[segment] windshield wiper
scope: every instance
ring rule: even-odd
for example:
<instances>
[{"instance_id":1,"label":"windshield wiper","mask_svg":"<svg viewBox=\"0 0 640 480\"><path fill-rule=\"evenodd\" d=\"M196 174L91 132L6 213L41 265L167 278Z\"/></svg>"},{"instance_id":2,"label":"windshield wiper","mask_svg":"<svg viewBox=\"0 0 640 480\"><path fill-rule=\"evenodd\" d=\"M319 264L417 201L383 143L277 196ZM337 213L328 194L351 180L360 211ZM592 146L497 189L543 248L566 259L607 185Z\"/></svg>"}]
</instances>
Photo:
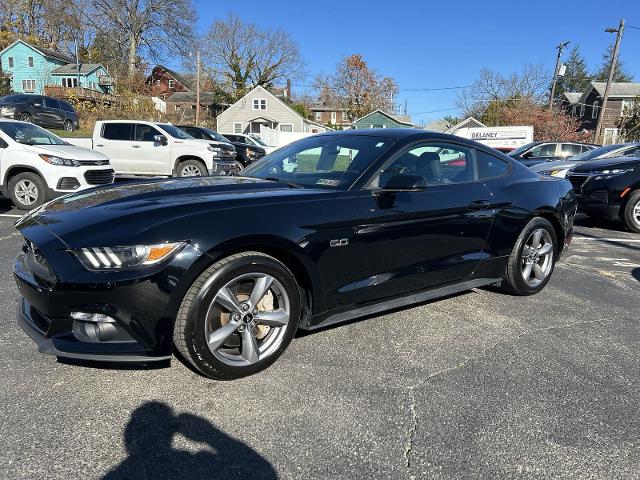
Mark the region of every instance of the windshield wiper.
<instances>
[{"instance_id":1,"label":"windshield wiper","mask_svg":"<svg viewBox=\"0 0 640 480\"><path fill-rule=\"evenodd\" d=\"M273 177L265 177L262 179L269 181L281 183L285 184L291 188L304 188L303 186L294 182L284 180L279 178Z\"/></svg>"}]
</instances>

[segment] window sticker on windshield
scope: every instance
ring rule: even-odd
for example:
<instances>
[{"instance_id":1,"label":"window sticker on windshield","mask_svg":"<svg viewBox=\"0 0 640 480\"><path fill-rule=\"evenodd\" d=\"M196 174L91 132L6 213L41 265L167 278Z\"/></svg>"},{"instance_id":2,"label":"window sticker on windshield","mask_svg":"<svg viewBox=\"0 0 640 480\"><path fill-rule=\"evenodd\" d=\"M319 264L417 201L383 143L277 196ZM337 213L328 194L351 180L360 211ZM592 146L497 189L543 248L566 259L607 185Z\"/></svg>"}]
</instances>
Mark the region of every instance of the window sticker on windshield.
<instances>
[{"instance_id":1,"label":"window sticker on windshield","mask_svg":"<svg viewBox=\"0 0 640 480\"><path fill-rule=\"evenodd\" d=\"M379 142L376 144L376 148L379 148L384 145L384 142Z\"/></svg>"},{"instance_id":2,"label":"window sticker on windshield","mask_svg":"<svg viewBox=\"0 0 640 480\"><path fill-rule=\"evenodd\" d=\"M320 185L331 186L338 186L340 182L339 180L331 179L318 179L316 183L316 184Z\"/></svg>"}]
</instances>

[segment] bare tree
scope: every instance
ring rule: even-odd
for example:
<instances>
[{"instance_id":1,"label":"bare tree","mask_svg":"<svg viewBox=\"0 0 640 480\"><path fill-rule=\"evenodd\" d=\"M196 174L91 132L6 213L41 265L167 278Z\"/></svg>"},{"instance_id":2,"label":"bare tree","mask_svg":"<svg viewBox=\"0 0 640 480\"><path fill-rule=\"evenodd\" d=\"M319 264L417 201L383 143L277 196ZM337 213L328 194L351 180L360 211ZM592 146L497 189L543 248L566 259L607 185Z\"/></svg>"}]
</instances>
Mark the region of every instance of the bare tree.
<instances>
[{"instance_id":1,"label":"bare tree","mask_svg":"<svg viewBox=\"0 0 640 480\"><path fill-rule=\"evenodd\" d=\"M506 75L486 69L481 70L479 78L475 80L469 88L464 90L458 95L457 106L464 111L465 116L472 116L483 117L486 110L491 108L493 102L503 102L518 99L530 99L536 101L541 101L548 92L549 84L549 76L541 65L526 65L521 72L516 72Z\"/></svg>"},{"instance_id":2,"label":"bare tree","mask_svg":"<svg viewBox=\"0 0 640 480\"><path fill-rule=\"evenodd\" d=\"M183 54L193 46L193 27L196 19L196 15L191 0L93 0L94 13L89 19L98 31L113 32L119 33L112 39L119 45L127 59L129 76L133 76L139 68L140 58L146 55L153 58L163 53Z\"/></svg>"},{"instance_id":3,"label":"bare tree","mask_svg":"<svg viewBox=\"0 0 640 480\"><path fill-rule=\"evenodd\" d=\"M280 30L263 30L253 23L245 23L237 15L229 15L227 20L215 20L202 40L204 61L208 64L209 70L218 76L233 90L235 99L240 98L250 86L260 85L270 87L280 80L288 78L299 78L303 72L304 64L297 44L288 33Z\"/></svg>"}]
</instances>

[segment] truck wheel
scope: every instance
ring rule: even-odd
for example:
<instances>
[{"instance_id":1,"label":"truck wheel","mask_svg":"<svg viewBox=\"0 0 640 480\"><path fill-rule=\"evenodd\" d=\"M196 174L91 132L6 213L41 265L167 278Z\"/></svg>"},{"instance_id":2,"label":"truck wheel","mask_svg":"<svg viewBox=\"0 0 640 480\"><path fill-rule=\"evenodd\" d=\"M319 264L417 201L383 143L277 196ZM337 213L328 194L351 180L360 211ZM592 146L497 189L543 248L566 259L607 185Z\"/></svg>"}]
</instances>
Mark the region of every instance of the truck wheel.
<instances>
[{"instance_id":1,"label":"truck wheel","mask_svg":"<svg viewBox=\"0 0 640 480\"><path fill-rule=\"evenodd\" d=\"M637 233L640 233L640 188L630 195L629 199L625 207L624 212L623 218L625 223L628 228Z\"/></svg>"},{"instance_id":2,"label":"truck wheel","mask_svg":"<svg viewBox=\"0 0 640 480\"><path fill-rule=\"evenodd\" d=\"M29 172L23 172L12 177L9 181L9 194L14 205L21 210L30 210L38 207L46 201L47 194L45 184L39 175Z\"/></svg>"},{"instance_id":3,"label":"truck wheel","mask_svg":"<svg viewBox=\"0 0 640 480\"><path fill-rule=\"evenodd\" d=\"M66 120L63 125L63 129L68 132L72 132L74 131L74 127L72 122L70 120Z\"/></svg>"},{"instance_id":4,"label":"truck wheel","mask_svg":"<svg viewBox=\"0 0 640 480\"><path fill-rule=\"evenodd\" d=\"M199 161L195 160L187 160L180 163L177 170L177 176L182 177L204 176L208 173L206 168L204 164Z\"/></svg>"}]
</instances>

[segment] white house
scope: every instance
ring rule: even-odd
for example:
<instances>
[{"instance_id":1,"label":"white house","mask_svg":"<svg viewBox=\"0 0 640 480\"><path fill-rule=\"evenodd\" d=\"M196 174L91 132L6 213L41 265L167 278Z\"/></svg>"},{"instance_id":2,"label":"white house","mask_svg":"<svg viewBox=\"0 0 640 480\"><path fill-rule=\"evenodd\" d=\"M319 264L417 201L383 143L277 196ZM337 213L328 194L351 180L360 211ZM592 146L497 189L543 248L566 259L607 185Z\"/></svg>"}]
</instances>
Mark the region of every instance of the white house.
<instances>
[{"instance_id":1,"label":"white house","mask_svg":"<svg viewBox=\"0 0 640 480\"><path fill-rule=\"evenodd\" d=\"M263 137L270 135L290 141L294 139L317 133L323 133L331 129L301 116L286 103L261 86L257 86L228 108L217 117L217 130L222 133L238 133L259 135L271 145L274 141ZM277 141L278 146L288 142Z\"/></svg>"}]
</instances>

